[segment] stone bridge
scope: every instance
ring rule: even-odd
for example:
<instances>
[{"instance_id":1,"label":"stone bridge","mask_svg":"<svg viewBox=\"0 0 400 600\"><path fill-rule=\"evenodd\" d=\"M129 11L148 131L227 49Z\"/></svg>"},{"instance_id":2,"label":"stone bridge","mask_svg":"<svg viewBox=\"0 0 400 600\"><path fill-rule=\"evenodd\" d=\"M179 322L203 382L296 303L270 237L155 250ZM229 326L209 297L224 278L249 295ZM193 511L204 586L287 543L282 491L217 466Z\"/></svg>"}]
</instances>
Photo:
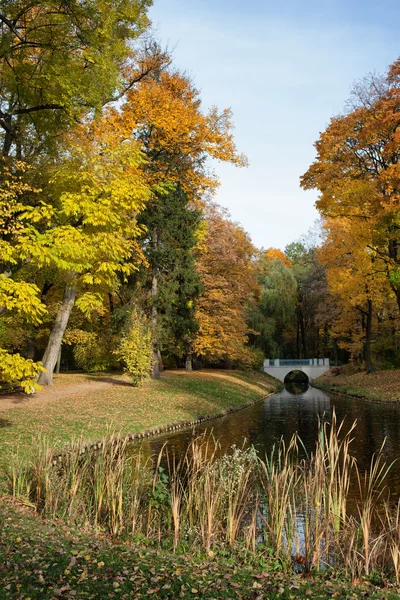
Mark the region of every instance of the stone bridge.
<instances>
[{"instance_id":1,"label":"stone bridge","mask_svg":"<svg viewBox=\"0 0 400 600\"><path fill-rule=\"evenodd\" d=\"M305 374L310 382L329 370L329 358L311 359L268 359L264 360L263 371L283 382L288 374L294 371L300 371Z\"/></svg>"}]
</instances>

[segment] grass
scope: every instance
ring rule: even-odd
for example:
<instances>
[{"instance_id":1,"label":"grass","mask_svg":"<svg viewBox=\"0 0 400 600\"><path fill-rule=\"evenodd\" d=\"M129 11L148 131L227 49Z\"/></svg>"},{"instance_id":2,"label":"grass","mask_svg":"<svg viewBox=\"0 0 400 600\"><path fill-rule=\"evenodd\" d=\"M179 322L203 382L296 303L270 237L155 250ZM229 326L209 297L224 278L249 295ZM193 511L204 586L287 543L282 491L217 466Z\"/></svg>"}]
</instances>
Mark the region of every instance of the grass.
<instances>
[{"instance_id":1,"label":"grass","mask_svg":"<svg viewBox=\"0 0 400 600\"><path fill-rule=\"evenodd\" d=\"M367 399L379 401L400 401L400 369L390 370L378 370L368 374L363 371L355 371L351 364L345 366L332 369L314 381L313 386L323 389L340 392L350 396L367 398Z\"/></svg>"},{"instance_id":2,"label":"grass","mask_svg":"<svg viewBox=\"0 0 400 600\"><path fill-rule=\"evenodd\" d=\"M192 420L201 415L215 414L229 408L234 408L266 396L276 391L276 381L263 374L250 374L221 371L203 371L189 374L182 372L166 372L160 380L147 382L143 387L133 388L125 377L104 375L90 376L81 374L57 376L55 389L50 392L45 390L39 393L36 398L2 409L0 397L0 469L8 464L13 453L17 450L24 456L28 454L39 434L44 435L52 448L61 448L73 440L83 436L86 443L102 438L111 430L119 432L123 435L183 420ZM91 384L105 384L107 388L90 390Z\"/></svg>"},{"instance_id":3,"label":"grass","mask_svg":"<svg viewBox=\"0 0 400 600\"><path fill-rule=\"evenodd\" d=\"M14 496L0 502L0 598L36 599L75 598L184 598L278 600L341 598L345 600L377 599L394 600L399 598L400 504L395 512L388 506L383 513L377 505L387 469L377 454L366 477L360 474L349 452L354 426L345 434L333 419L332 426L322 424L315 455L308 460L298 458L299 441L295 437L287 447L282 443L265 463L260 461L253 450L235 450L231 456L217 457L211 440L205 436L193 441L183 461L177 466L171 459L163 470L161 456L146 468L139 458L126 453L123 441L113 440L94 453L82 455L78 445L66 455L61 468L52 462L50 449L41 445L29 465L21 466L14 476ZM357 519L346 512L351 470L356 472L360 490Z\"/></svg>"},{"instance_id":4,"label":"grass","mask_svg":"<svg viewBox=\"0 0 400 600\"><path fill-rule=\"evenodd\" d=\"M318 449L309 462L299 459L297 438L287 448L283 444L263 463L252 450L235 450L231 456L219 458L210 440L205 438L193 443L180 466L165 458L145 465L140 455L125 454L123 440L104 445L96 452L81 454L81 442L74 441L62 465L53 463L53 450L67 444L84 432L84 442L104 437L112 424L123 434L214 413L244 404L275 391L275 382L262 375L212 371L192 374L171 373L136 390L119 377L69 375L58 378L54 391L2 411L3 434L0 446L4 465L11 466L9 485L13 493L0 498L0 599L113 598L186 598L270 600L323 600L331 597L346 600L398 600L400 573L400 506L376 512L380 481L386 470L377 456L366 479L357 474L362 498L357 517L347 515L346 508L350 471L358 469L349 452L351 433L339 436L341 426L321 429ZM10 458L17 446L22 451L16 463ZM93 389L100 383L107 383L107 389Z\"/></svg>"},{"instance_id":5,"label":"grass","mask_svg":"<svg viewBox=\"0 0 400 600\"><path fill-rule=\"evenodd\" d=\"M0 599L38 600L86 598L92 599L115 598L193 599L300 600L324 600L331 597L340 600L399 600L398 591L389 584L381 581L382 589L373 585L369 579L351 582L337 578L333 582L327 574L310 578L297 575L265 552L259 554L256 559L247 554L233 554L228 551L209 555L193 553L175 554L150 547L144 542L128 542L102 536L89 528L85 529L41 518L15 504L3 502L0 506Z\"/></svg>"}]
</instances>

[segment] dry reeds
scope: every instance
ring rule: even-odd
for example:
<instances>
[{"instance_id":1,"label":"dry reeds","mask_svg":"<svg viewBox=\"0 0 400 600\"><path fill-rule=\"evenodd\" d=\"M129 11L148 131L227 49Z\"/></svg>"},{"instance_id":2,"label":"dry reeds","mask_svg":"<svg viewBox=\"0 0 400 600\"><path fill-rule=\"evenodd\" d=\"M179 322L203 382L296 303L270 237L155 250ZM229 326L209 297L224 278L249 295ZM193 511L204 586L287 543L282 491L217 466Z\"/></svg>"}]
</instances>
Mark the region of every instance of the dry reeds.
<instances>
[{"instance_id":1,"label":"dry reeds","mask_svg":"<svg viewBox=\"0 0 400 600\"><path fill-rule=\"evenodd\" d=\"M232 448L230 453L222 456L217 442L207 434L193 440L182 458L173 457L165 445L155 459L145 460L140 449L132 447L116 436L108 436L96 451L82 453L83 443L79 441L69 447L61 461L54 461L53 454L42 437L28 465L15 458L9 472L10 489L13 495L32 504L45 515L91 524L112 534L146 537L151 542L170 546L173 550L193 544L208 552L217 547L243 547L254 553L261 546L287 562L292 561L298 570L320 569L327 565L342 567L355 578L377 570L400 581L400 502L392 508L382 500L388 468L382 460L382 448L373 459L368 473L360 473L350 449L355 423L346 433L333 415L330 423L321 423L314 453L308 458L299 439L295 437L286 445L282 440L264 460L252 449Z\"/></svg>"}]
</instances>

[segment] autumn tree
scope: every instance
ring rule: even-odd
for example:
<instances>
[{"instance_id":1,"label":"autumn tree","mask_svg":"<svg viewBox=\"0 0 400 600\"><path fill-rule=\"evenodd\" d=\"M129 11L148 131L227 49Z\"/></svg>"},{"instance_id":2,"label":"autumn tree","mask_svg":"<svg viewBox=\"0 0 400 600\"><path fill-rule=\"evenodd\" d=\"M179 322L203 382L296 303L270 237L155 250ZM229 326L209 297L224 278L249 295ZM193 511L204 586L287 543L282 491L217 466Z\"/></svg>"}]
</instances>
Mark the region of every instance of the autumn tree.
<instances>
[{"instance_id":1,"label":"autumn tree","mask_svg":"<svg viewBox=\"0 0 400 600\"><path fill-rule=\"evenodd\" d=\"M362 355L368 373L372 371L372 346L374 331L377 335L378 315L384 316L388 309L388 300L392 294L386 274L381 268L380 262L375 260L375 256L369 247L369 232L360 221L353 222L350 218L343 218L327 219L325 224L327 235L324 243L319 252L320 259L327 267L327 279L330 291L336 300L339 309L336 318L332 324L332 331L339 344L349 350L354 357Z\"/></svg>"},{"instance_id":2,"label":"autumn tree","mask_svg":"<svg viewBox=\"0 0 400 600\"><path fill-rule=\"evenodd\" d=\"M215 189L218 183L216 177L207 169L207 161L209 157L239 165L247 164L245 158L237 153L232 134L231 114L229 110L219 112L214 108L207 113L203 113L199 93L187 76L171 69L157 71L128 92L120 117L125 127L129 128L140 143L147 158L145 174L152 189L164 188L154 194L148 206L149 213L156 215L159 210L163 211L165 187L178 186L186 196L188 204L201 205L204 194ZM154 260L151 265L152 321L154 332L159 332L159 299L161 298L159 265ZM157 334L154 340L154 358L153 377L159 377L159 360L160 340ZM153 256L157 255L160 238L159 230L155 227L150 233Z\"/></svg>"},{"instance_id":3,"label":"autumn tree","mask_svg":"<svg viewBox=\"0 0 400 600\"><path fill-rule=\"evenodd\" d=\"M3 157L14 153L18 159L30 160L33 155L44 154L55 141L59 132L63 132L92 110L100 110L104 104L118 97L148 70L148 65L143 63L139 69L132 65L132 43L148 25L146 10L151 4L151 0L96 0L92 2L82 2L71 0L60 3L53 0L38 1L10 0L0 7L0 124Z\"/></svg>"},{"instance_id":4,"label":"autumn tree","mask_svg":"<svg viewBox=\"0 0 400 600\"><path fill-rule=\"evenodd\" d=\"M128 136L128 131L118 128L119 122L114 122L113 113L105 113L103 117L76 129L69 139L68 152L60 166L55 169L50 196L57 199L53 220L53 227L41 234L41 246L46 251L35 259L39 266L54 272L58 282L63 282L64 291L43 359L43 364L48 372L42 374L39 381L43 384L51 384L53 372L70 313L75 303L87 316L93 311L102 311L104 294L118 288L120 275L127 277L142 262L143 256L136 239L141 230L137 222L137 215L144 207L150 195L150 189L145 180L142 169L143 155L136 141Z\"/></svg>"},{"instance_id":5,"label":"autumn tree","mask_svg":"<svg viewBox=\"0 0 400 600\"><path fill-rule=\"evenodd\" d=\"M257 274L259 283L261 287L261 294L259 302L253 307L249 314L249 322L252 330L251 339L255 347L261 348L266 356L273 358L290 356L293 352L288 334L293 327L296 306L297 286L291 263L284 253L280 249L270 248L266 252L262 252L257 262Z\"/></svg>"},{"instance_id":6,"label":"autumn tree","mask_svg":"<svg viewBox=\"0 0 400 600\"><path fill-rule=\"evenodd\" d=\"M214 206L208 210L205 235L201 242L198 269L204 289L198 301L197 319L199 324L199 329L194 345L194 353L210 362L226 361L251 364L252 358L248 343L251 331L248 322L249 311L256 301L259 291L256 275L255 258L255 249L248 236L242 228L227 218L221 210Z\"/></svg>"},{"instance_id":7,"label":"autumn tree","mask_svg":"<svg viewBox=\"0 0 400 600\"><path fill-rule=\"evenodd\" d=\"M364 229L363 238L367 249L376 264L385 273L400 310L400 227L399 223L400 189L400 58L389 69L387 75L380 77L371 76L355 87L346 114L333 118L316 143L317 159L301 179L304 189L318 189L321 194L316 206L324 217L330 219L345 218L354 223L355 231Z\"/></svg>"}]
</instances>

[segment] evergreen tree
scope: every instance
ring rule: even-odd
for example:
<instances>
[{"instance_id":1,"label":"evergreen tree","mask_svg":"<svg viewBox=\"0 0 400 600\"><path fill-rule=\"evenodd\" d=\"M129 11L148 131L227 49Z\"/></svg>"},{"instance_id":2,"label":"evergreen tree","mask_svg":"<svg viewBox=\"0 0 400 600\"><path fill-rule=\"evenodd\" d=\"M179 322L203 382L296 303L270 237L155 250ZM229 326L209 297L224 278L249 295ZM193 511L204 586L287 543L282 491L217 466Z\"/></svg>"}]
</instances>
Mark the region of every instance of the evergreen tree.
<instances>
[{"instance_id":1,"label":"evergreen tree","mask_svg":"<svg viewBox=\"0 0 400 600\"><path fill-rule=\"evenodd\" d=\"M196 319L196 301L201 290L201 283L195 267L195 248L197 241L197 234L201 220L201 211L195 206L189 203L186 193L178 186L168 194L158 196L141 215L140 223L146 227L147 231L142 240L145 254L149 264L149 269L141 271L144 284L150 293L151 303L150 307L154 337L154 358L153 377L159 376L161 350L176 356L186 356L186 369L192 370L192 342L198 327Z\"/></svg>"}]
</instances>

